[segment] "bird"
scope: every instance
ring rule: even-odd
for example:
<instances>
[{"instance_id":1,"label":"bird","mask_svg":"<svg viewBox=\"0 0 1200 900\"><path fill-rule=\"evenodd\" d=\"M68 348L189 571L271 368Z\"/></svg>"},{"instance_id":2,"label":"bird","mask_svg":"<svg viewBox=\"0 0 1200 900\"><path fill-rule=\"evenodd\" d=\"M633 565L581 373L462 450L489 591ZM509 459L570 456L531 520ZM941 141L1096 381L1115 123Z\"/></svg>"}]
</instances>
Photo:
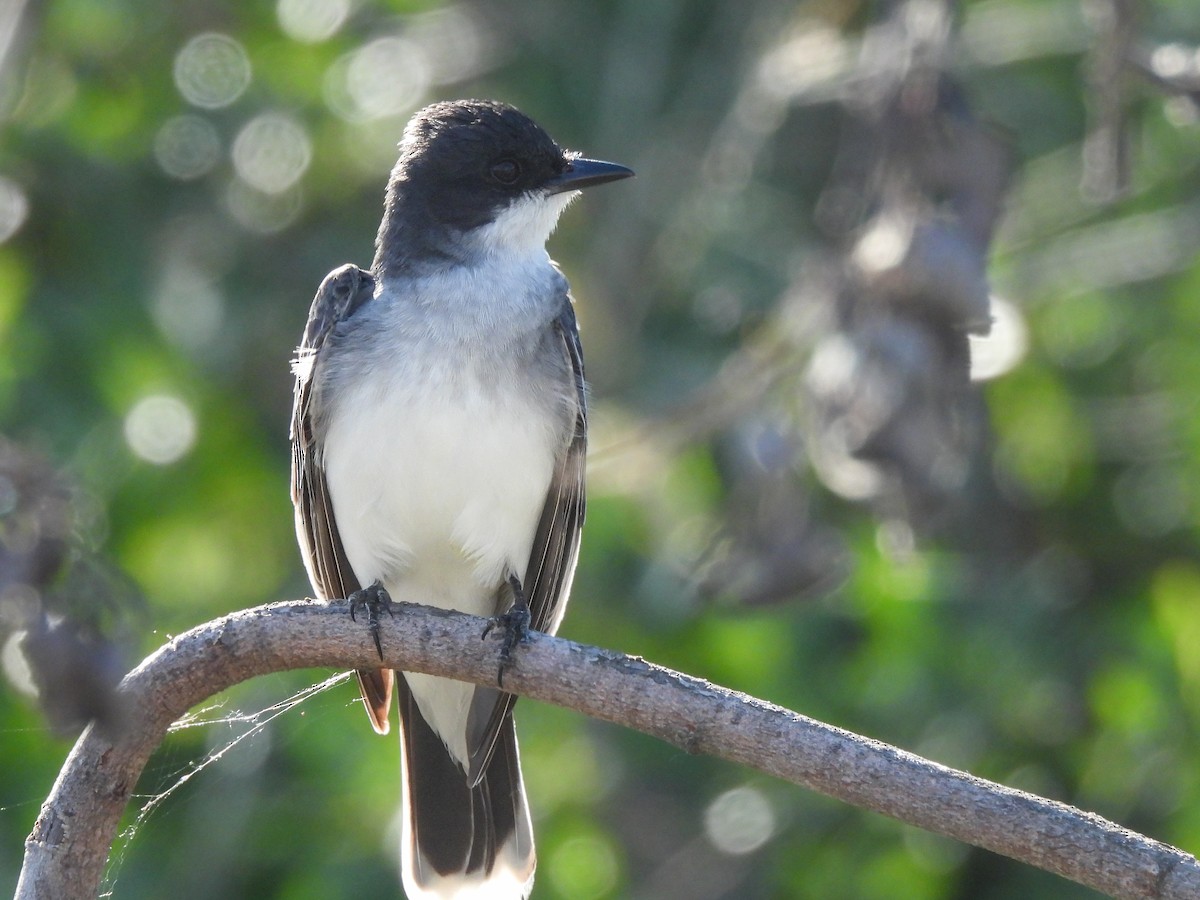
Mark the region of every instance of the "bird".
<instances>
[{"instance_id":1,"label":"bird","mask_svg":"<svg viewBox=\"0 0 1200 900\"><path fill-rule=\"evenodd\" d=\"M316 293L292 367L294 386L291 493L301 554L313 588L323 600L350 600L350 613L366 608L378 649L378 614L394 601L420 603L492 618L507 628L505 655L529 628L553 634L562 620L576 567L584 518L587 404L581 343L568 282L545 248L561 213L582 189L632 176L630 168L566 151L529 117L511 105L486 99L437 102L416 112L405 126L389 181L371 269L345 264L327 275ZM363 701L375 732L388 734L392 694L397 696L402 750L401 879L409 899L528 898L537 858L512 714L514 696L502 690L503 663L494 688L383 668L356 671Z\"/></svg>"}]
</instances>

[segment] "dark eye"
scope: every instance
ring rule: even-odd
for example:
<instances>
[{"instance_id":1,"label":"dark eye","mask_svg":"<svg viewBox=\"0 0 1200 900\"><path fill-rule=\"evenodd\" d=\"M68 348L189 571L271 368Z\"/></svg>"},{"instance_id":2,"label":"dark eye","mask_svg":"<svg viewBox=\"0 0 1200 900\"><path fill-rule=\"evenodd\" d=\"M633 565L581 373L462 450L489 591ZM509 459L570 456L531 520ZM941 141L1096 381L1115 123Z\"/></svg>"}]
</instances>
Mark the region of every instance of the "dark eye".
<instances>
[{"instance_id":1,"label":"dark eye","mask_svg":"<svg viewBox=\"0 0 1200 900\"><path fill-rule=\"evenodd\" d=\"M505 158L492 164L490 171L491 177L496 181L504 185L511 185L517 182L521 174L521 166L515 159Z\"/></svg>"}]
</instances>

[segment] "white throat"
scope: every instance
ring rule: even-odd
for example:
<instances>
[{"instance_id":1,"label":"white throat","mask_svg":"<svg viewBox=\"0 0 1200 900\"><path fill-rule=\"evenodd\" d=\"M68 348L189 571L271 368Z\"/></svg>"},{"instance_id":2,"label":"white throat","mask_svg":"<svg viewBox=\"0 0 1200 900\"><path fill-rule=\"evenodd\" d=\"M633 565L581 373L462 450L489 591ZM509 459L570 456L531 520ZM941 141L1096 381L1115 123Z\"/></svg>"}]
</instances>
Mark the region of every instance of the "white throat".
<instances>
[{"instance_id":1,"label":"white throat","mask_svg":"<svg viewBox=\"0 0 1200 900\"><path fill-rule=\"evenodd\" d=\"M469 238L481 252L516 254L523 256L542 250L554 229L563 210L580 194L579 190L547 195L536 192L526 194L514 201L490 223L479 227L470 232Z\"/></svg>"}]
</instances>

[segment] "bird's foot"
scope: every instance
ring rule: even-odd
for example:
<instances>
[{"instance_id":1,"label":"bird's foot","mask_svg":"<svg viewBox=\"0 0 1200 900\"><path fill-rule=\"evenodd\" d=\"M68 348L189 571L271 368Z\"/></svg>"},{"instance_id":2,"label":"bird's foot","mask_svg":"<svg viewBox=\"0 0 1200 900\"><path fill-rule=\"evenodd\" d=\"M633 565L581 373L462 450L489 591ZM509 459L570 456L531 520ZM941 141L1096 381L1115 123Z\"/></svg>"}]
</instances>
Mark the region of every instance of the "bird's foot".
<instances>
[{"instance_id":1,"label":"bird's foot","mask_svg":"<svg viewBox=\"0 0 1200 900\"><path fill-rule=\"evenodd\" d=\"M501 648L500 663L497 679L498 686L502 688L505 673L514 663L513 651L518 644L528 640L531 615L527 599L520 581L514 574L508 578L514 595L514 604L508 611L491 619L485 628L481 637L485 639L495 627L504 628L504 640Z\"/></svg>"},{"instance_id":2,"label":"bird's foot","mask_svg":"<svg viewBox=\"0 0 1200 900\"><path fill-rule=\"evenodd\" d=\"M348 598L351 619L357 621L356 612L361 609L367 611L367 619L368 629L381 660L383 656L380 638L379 619L381 610L392 616L392 599L380 582L376 581L369 586L353 592Z\"/></svg>"}]
</instances>

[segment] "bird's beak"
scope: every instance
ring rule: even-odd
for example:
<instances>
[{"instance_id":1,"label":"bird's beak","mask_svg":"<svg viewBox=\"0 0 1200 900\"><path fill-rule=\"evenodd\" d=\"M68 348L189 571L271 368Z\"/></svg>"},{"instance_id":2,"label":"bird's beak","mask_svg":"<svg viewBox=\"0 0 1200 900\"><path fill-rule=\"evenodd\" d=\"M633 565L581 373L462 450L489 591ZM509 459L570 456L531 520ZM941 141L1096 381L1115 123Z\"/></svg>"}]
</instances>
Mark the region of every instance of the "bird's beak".
<instances>
[{"instance_id":1,"label":"bird's beak","mask_svg":"<svg viewBox=\"0 0 1200 900\"><path fill-rule=\"evenodd\" d=\"M546 183L547 194L553 194L580 189L633 176L634 172L627 167L614 163L582 158L569 159L566 170Z\"/></svg>"}]
</instances>

